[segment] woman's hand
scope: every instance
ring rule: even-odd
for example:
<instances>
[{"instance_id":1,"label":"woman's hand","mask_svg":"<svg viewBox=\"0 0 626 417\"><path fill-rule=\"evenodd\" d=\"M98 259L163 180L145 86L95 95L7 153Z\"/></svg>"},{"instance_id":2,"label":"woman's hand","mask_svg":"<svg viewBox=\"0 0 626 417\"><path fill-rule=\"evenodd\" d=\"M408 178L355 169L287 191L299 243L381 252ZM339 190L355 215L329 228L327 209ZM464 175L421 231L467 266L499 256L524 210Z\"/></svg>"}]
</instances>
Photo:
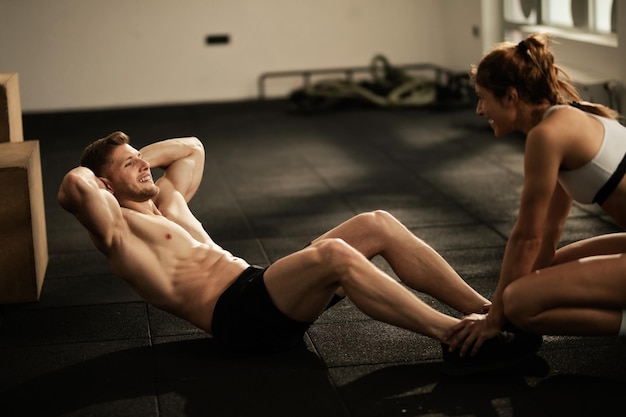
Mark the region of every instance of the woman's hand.
<instances>
[{"instance_id":1,"label":"woman's hand","mask_svg":"<svg viewBox=\"0 0 626 417\"><path fill-rule=\"evenodd\" d=\"M468 354L473 355L477 354L484 342L498 335L501 329L498 325L491 323L487 314L478 314L474 313L464 317L461 321L450 329L447 334L444 342L449 345L452 352L460 348L459 355L462 357Z\"/></svg>"}]
</instances>

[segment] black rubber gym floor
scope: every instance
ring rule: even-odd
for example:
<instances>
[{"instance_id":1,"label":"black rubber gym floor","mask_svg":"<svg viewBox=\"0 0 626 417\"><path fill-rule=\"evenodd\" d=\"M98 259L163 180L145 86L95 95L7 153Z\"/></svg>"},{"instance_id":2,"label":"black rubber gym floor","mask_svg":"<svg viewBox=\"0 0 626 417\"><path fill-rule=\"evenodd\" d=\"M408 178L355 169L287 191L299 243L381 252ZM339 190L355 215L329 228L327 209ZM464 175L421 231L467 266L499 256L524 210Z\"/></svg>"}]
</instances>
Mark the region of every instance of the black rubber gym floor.
<instances>
[{"instance_id":1,"label":"black rubber gym floor","mask_svg":"<svg viewBox=\"0 0 626 417\"><path fill-rule=\"evenodd\" d=\"M136 147L164 138L193 135L203 140L207 155L204 180L190 207L218 243L251 263L266 265L304 246L308 241L356 213L376 209L387 209L443 255L471 285L490 298L495 285L506 239L515 219L522 178L522 137L495 138L485 122L469 109L444 110L351 108L307 116L288 113L288 103L281 101L251 102L24 115L25 139L40 140L49 251L49 263L39 303L0 306L0 416L308 416L620 416L626 384L626 338L546 337L538 355L511 372L469 377L451 377L441 373L441 349L436 341L368 319L346 300L327 312L312 326L300 348L287 353L267 356L226 353L215 345L211 337L180 320L143 303L125 283L115 277L78 222L56 204L56 193L63 174L76 165L83 146L117 129L129 133ZM594 207L574 206L563 239L568 242L596 234L620 230ZM423 295L424 300L451 314L458 314ZM381 259L373 260L379 267L391 272Z\"/></svg>"}]
</instances>

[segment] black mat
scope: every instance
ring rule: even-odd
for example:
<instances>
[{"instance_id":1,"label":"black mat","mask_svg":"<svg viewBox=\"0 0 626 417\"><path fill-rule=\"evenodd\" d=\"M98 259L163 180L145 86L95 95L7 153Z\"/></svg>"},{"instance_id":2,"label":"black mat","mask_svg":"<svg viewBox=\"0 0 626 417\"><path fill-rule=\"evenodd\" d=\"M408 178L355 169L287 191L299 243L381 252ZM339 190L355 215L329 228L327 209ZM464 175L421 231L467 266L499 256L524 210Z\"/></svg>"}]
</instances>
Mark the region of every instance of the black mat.
<instances>
[{"instance_id":1,"label":"black mat","mask_svg":"<svg viewBox=\"0 0 626 417\"><path fill-rule=\"evenodd\" d=\"M538 356L514 373L467 378L449 378L441 372L441 354L437 342L370 320L345 300L314 323L301 347L287 354L268 356L235 355L221 351L209 337L188 324L147 305L112 274L102 255L95 251L82 227L55 202L62 175L76 164L84 145L115 130L127 131L136 147L167 137L193 135L203 140L207 155L204 180L190 207L218 243L252 263L266 265L297 249L331 227L357 213L378 208L388 210L441 253L469 283L489 298L495 286L505 241L515 219L522 178L522 138L497 139L471 109L454 111L349 109L312 116L289 115L285 102L271 101L53 114L24 115L25 138L40 140L50 258L40 303L0 306L0 416L430 416L561 416L618 415L626 385L626 344L623 339L547 337ZM575 206L563 240L568 241L618 229L592 207ZM433 301L435 307L453 313Z\"/></svg>"}]
</instances>

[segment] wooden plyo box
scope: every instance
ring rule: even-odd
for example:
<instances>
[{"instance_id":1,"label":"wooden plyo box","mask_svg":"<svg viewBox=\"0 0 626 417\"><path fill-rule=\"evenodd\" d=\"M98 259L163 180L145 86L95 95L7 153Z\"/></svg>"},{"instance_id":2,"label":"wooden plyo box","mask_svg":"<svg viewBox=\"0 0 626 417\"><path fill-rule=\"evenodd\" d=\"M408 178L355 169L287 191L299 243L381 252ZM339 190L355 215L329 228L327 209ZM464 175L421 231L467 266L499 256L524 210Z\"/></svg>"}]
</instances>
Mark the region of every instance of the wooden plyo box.
<instances>
[{"instance_id":1,"label":"wooden plyo box","mask_svg":"<svg viewBox=\"0 0 626 417\"><path fill-rule=\"evenodd\" d=\"M14 143L0 143L0 303L17 303L37 301L40 295L48 262L48 254L39 141L25 141Z\"/></svg>"},{"instance_id":2,"label":"wooden plyo box","mask_svg":"<svg viewBox=\"0 0 626 417\"><path fill-rule=\"evenodd\" d=\"M19 88L18 73L0 73L0 143L9 142L20 142L24 141L23 132L22 117Z\"/></svg>"}]
</instances>

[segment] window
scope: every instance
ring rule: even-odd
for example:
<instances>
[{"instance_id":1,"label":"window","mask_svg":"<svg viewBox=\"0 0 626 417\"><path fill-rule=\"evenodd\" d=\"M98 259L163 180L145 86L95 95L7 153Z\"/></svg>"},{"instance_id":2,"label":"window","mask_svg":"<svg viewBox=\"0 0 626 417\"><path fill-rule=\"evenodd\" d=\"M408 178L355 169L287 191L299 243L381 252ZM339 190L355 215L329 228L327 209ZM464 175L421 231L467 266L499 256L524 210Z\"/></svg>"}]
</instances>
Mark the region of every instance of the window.
<instances>
[{"instance_id":1,"label":"window","mask_svg":"<svg viewBox=\"0 0 626 417\"><path fill-rule=\"evenodd\" d=\"M584 37L585 41L611 44L617 42L617 27L616 0L503 0L503 10L505 37L512 40L519 38L522 30L526 32L533 31L547 31L564 37L577 38Z\"/></svg>"}]
</instances>

